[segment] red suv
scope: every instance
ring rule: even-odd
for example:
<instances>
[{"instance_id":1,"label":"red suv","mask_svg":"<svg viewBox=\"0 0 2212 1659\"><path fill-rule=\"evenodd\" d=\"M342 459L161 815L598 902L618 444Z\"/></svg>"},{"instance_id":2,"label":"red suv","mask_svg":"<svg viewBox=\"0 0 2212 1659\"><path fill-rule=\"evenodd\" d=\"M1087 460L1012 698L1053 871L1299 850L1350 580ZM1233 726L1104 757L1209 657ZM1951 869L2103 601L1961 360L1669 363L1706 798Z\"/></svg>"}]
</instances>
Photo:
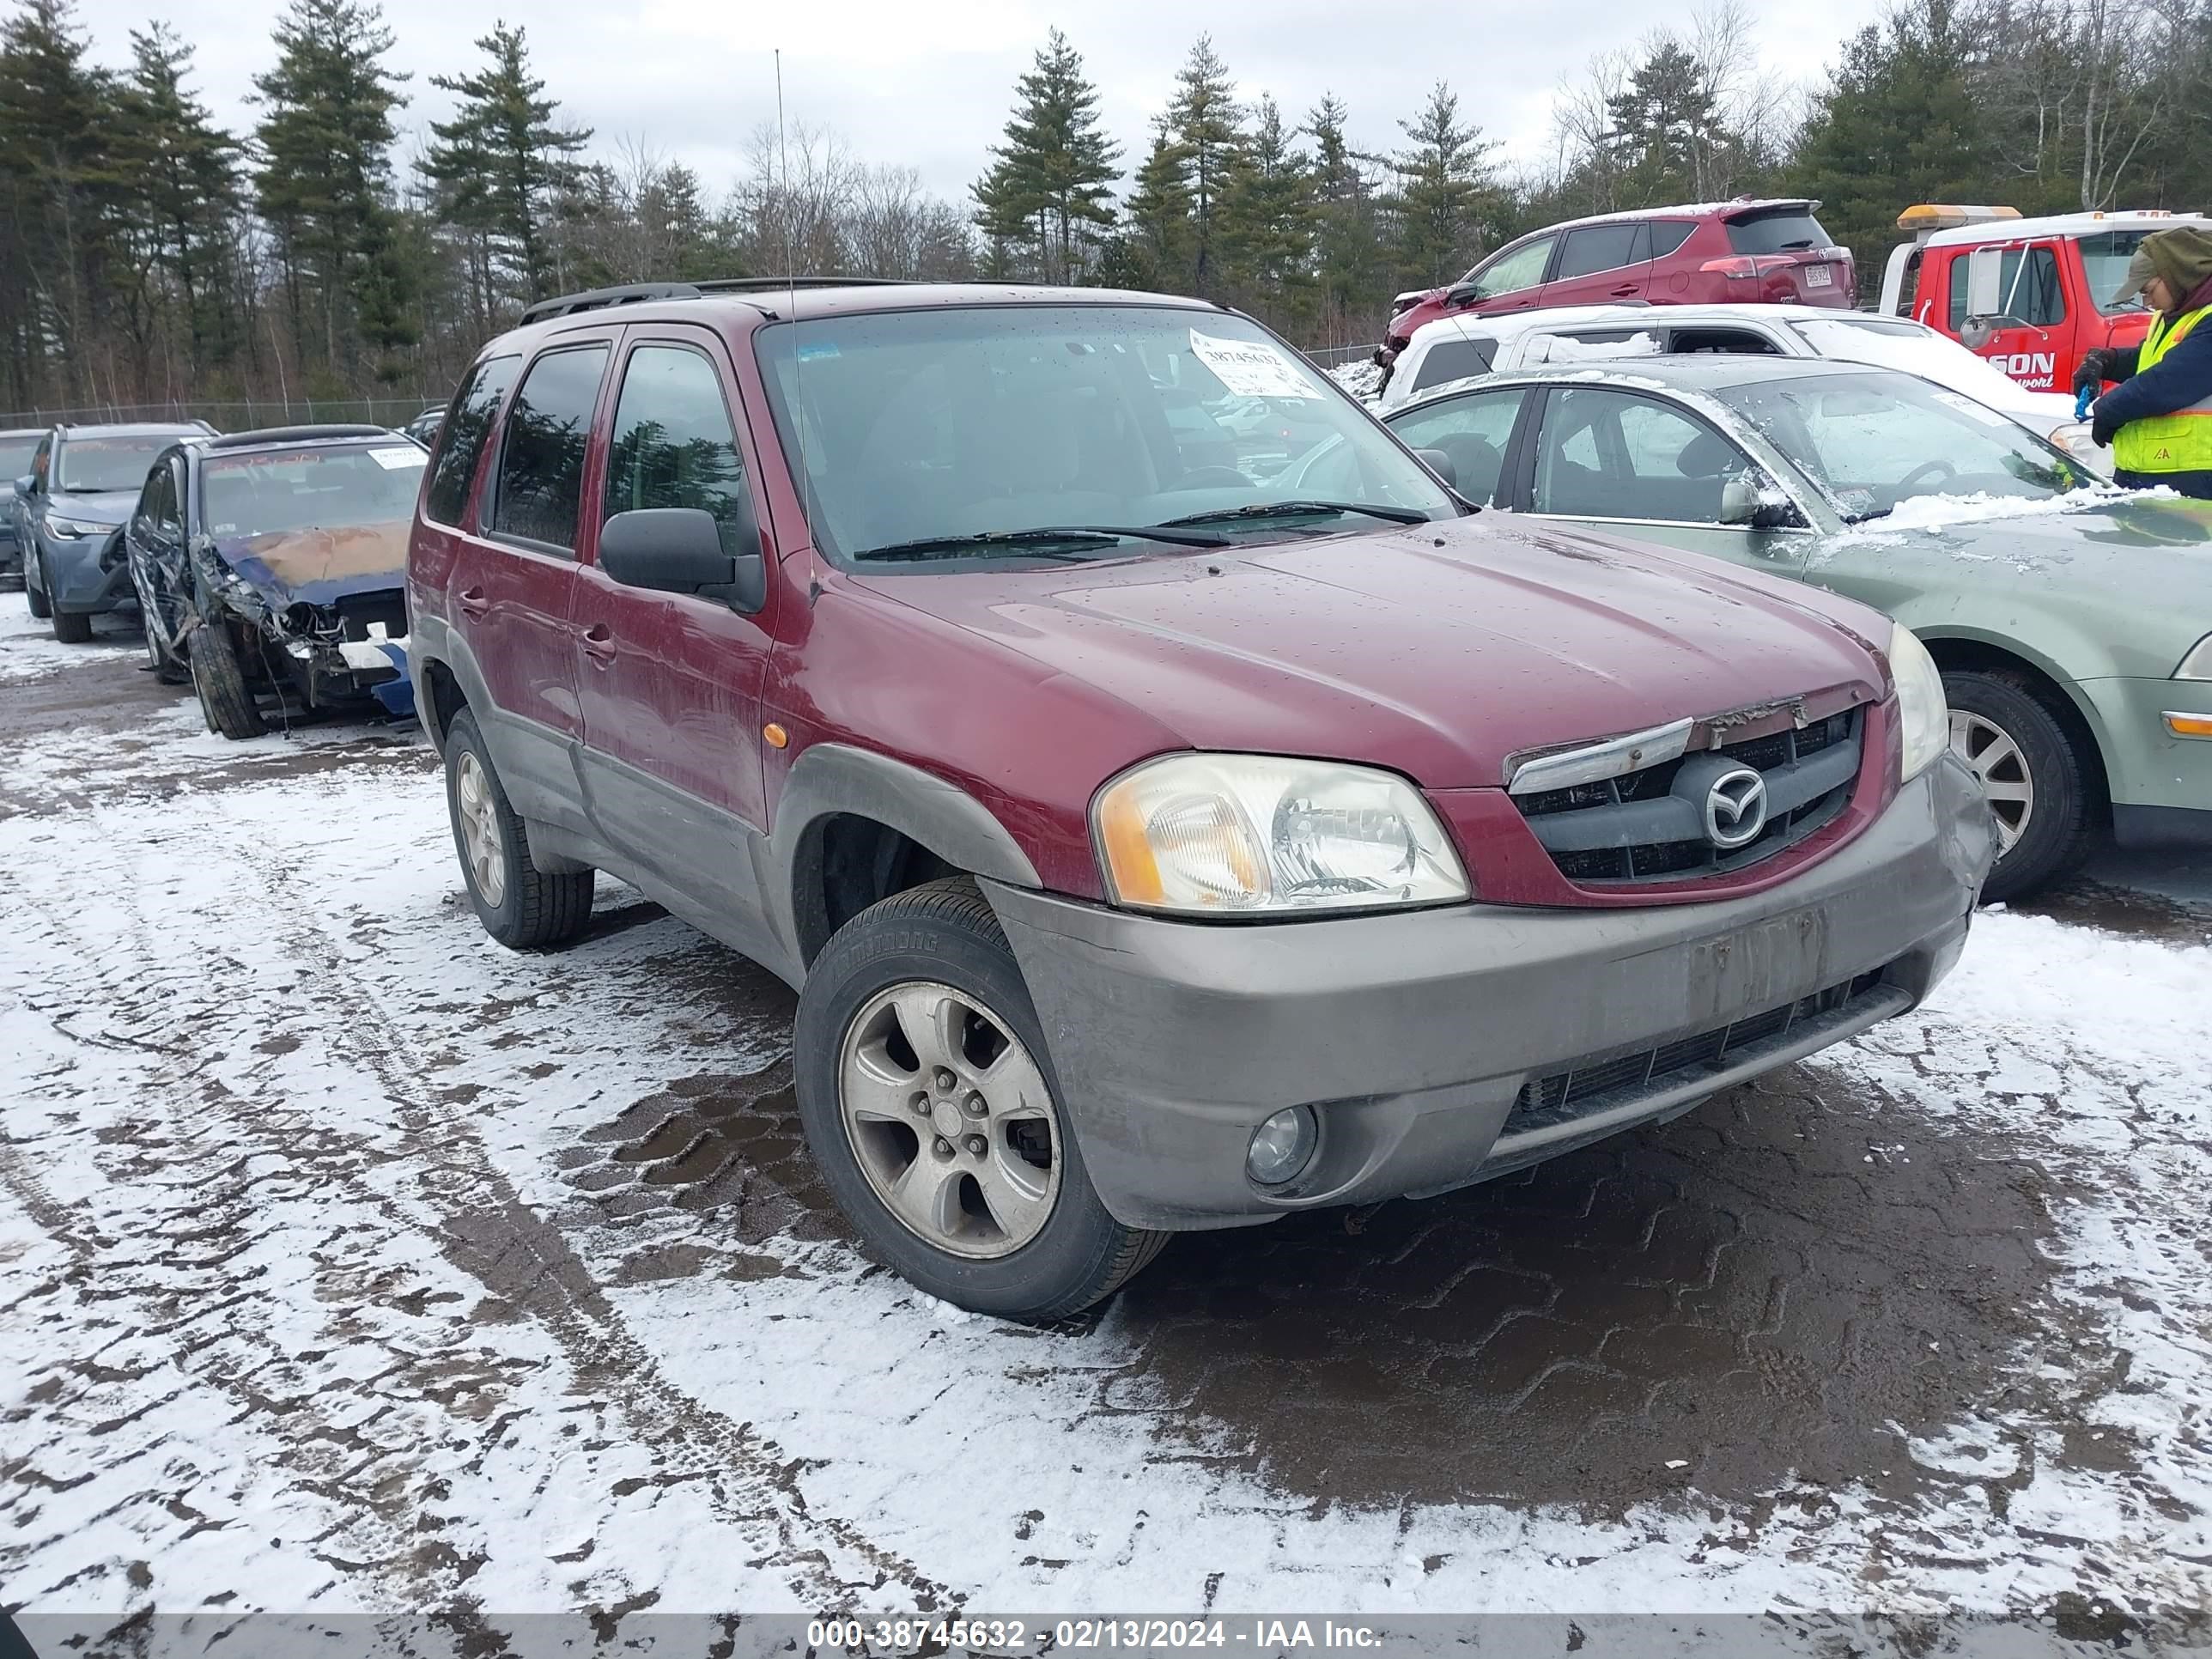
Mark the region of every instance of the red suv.
<instances>
[{"instance_id":1,"label":"red suv","mask_svg":"<svg viewBox=\"0 0 2212 1659\"><path fill-rule=\"evenodd\" d=\"M418 703L441 755L466 894L495 939L542 948L577 934L605 869L797 987L796 1108L828 1185L868 1246L934 1296L1010 1317L1053 1317L1108 1294L1177 1230L1259 1224L1295 1211L1455 1188L1649 1121L1913 1006L1956 958L1992 849L1987 807L1949 743L1940 678L1913 635L1850 600L1705 560L1477 512L1294 349L1247 318L1200 303L1107 290L772 285L615 289L539 305L470 369L441 433L412 528L409 589ZM1294 494L1277 456L1244 464L1227 421L1254 399L1297 401L1320 445L1349 451L1338 498Z\"/></svg>"},{"instance_id":2,"label":"red suv","mask_svg":"<svg viewBox=\"0 0 2212 1659\"><path fill-rule=\"evenodd\" d=\"M1816 219L1817 200L1743 198L1728 204L1661 208L1570 221L1524 236L1498 249L1451 286L1399 295L1376 360L1388 368L1419 325L1447 314L1487 314L1543 307L1620 304L1777 302L1850 308L1855 300L1855 264L1849 250L1835 244Z\"/></svg>"}]
</instances>

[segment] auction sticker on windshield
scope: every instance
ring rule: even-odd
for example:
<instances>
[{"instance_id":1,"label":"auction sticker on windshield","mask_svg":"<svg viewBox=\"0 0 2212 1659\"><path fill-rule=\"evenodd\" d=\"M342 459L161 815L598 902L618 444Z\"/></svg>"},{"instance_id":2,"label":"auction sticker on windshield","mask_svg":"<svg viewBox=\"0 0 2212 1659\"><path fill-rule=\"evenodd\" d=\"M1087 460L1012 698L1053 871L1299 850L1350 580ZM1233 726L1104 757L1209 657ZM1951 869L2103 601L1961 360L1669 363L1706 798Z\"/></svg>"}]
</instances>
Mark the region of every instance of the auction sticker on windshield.
<instances>
[{"instance_id":1,"label":"auction sticker on windshield","mask_svg":"<svg viewBox=\"0 0 2212 1659\"><path fill-rule=\"evenodd\" d=\"M1193 352L1232 394L1244 397L1318 399L1322 394L1278 350L1265 343L1228 339L1210 336L1193 328L1189 336Z\"/></svg>"}]
</instances>

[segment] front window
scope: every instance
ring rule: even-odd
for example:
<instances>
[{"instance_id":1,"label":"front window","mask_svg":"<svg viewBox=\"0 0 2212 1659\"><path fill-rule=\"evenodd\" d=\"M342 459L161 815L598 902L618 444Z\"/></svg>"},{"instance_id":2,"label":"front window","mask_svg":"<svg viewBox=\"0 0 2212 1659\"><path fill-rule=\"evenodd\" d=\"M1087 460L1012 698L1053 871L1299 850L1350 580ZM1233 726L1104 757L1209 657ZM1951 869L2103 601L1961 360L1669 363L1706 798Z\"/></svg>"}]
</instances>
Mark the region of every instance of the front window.
<instances>
[{"instance_id":1,"label":"front window","mask_svg":"<svg viewBox=\"0 0 2212 1659\"><path fill-rule=\"evenodd\" d=\"M427 457L413 445L393 444L369 448L315 448L210 454L201 464L200 516L208 533L220 537L266 535L315 528L335 529L407 520L411 515Z\"/></svg>"},{"instance_id":2,"label":"front window","mask_svg":"<svg viewBox=\"0 0 2212 1659\"><path fill-rule=\"evenodd\" d=\"M2046 500L2087 485L2091 480L2064 454L2001 414L1956 392L1904 374L1876 371L1765 381L1723 389L1717 395L1742 415L1828 495L1843 516L1851 523L1886 516L1906 501L1942 496Z\"/></svg>"},{"instance_id":3,"label":"front window","mask_svg":"<svg viewBox=\"0 0 2212 1659\"><path fill-rule=\"evenodd\" d=\"M2153 232L2147 230L2113 230L2075 238L2088 294L2098 310L2107 314L2142 311L2146 304L2138 295L2119 303L2112 297L2124 283L2128 265L2144 239Z\"/></svg>"},{"instance_id":4,"label":"front window","mask_svg":"<svg viewBox=\"0 0 2212 1659\"><path fill-rule=\"evenodd\" d=\"M1440 452L1450 459L1457 493L1478 505L1492 505L1502 481L1504 457L1527 391L1517 388L1443 398L1434 403L1415 405L1389 422L1394 429L1412 448Z\"/></svg>"},{"instance_id":5,"label":"front window","mask_svg":"<svg viewBox=\"0 0 2212 1659\"><path fill-rule=\"evenodd\" d=\"M177 433L135 436L70 438L59 447L55 489L60 494L87 494L141 489L154 459L179 438Z\"/></svg>"},{"instance_id":6,"label":"front window","mask_svg":"<svg viewBox=\"0 0 2212 1659\"><path fill-rule=\"evenodd\" d=\"M1533 288L1543 282L1554 240L1547 236L1504 253L1486 267L1478 270L1470 278L1475 298L1484 299Z\"/></svg>"},{"instance_id":7,"label":"front window","mask_svg":"<svg viewBox=\"0 0 2212 1659\"><path fill-rule=\"evenodd\" d=\"M831 556L904 568L915 559L1108 556L1167 545L1338 533L1450 515L1459 509L1433 478L1318 370L1254 323L1228 313L1163 307L1034 305L875 313L766 325L755 337L785 453L805 482L813 536ZM1316 504L1304 478L1323 447L1332 445L1328 500Z\"/></svg>"}]
</instances>

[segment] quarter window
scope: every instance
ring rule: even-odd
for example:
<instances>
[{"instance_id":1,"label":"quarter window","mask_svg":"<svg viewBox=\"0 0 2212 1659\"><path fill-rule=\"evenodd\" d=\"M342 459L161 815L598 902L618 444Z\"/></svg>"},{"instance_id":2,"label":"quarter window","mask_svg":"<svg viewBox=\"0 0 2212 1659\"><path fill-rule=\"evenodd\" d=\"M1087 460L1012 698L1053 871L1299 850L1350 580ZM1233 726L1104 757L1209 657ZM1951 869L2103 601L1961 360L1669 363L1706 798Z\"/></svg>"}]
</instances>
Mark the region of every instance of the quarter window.
<instances>
[{"instance_id":1,"label":"quarter window","mask_svg":"<svg viewBox=\"0 0 2212 1659\"><path fill-rule=\"evenodd\" d=\"M751 520L744 471L719 378L710 361L693 349L671 345L645 345L633 352L627 363L615 419L604 516L633 509L678 507L704 509L716 519L725 551L734 556L748 550L744 537Z\"/></svg>"},{"instance_id":2,"label":"quarter window","mask_svg":"<svg viewBox=\"0 0 2212 1659\"><path fill-rule=\"evenodd\" d=\"M500 405L514 381L521 359L505 356L479 363L471 372L455 398L441 432L426 502L426 514L435 521L458 525L466 505L470 484L493 428Z\"/></svg>"},{"instance_id":3,"label":"quarter window","mask_svg":"<svg viewBox=\"0 0 2212 1659\"><path fill-rule=\"evenodd\" d=\"M538 358L525 379L507 416L500 451L493 529L497 533L568 551L574 548L591 421L608 355L606 346L553 351Z\"/></svg>"},{"instance_id":4,"label":"quarter window","mask_svg":"<svg viewBox=\"0 0 2212 1659\"><path fill-rule=\"evenodd\" d=\"M1665 403L1608 390L1574 388L1554 393L1537 442L1534 510L1565 516L1704 524L1719 524L1721 488L1727 478L1750 471L1750 459L1712 428Z\"/></svg>"}]
</instances>

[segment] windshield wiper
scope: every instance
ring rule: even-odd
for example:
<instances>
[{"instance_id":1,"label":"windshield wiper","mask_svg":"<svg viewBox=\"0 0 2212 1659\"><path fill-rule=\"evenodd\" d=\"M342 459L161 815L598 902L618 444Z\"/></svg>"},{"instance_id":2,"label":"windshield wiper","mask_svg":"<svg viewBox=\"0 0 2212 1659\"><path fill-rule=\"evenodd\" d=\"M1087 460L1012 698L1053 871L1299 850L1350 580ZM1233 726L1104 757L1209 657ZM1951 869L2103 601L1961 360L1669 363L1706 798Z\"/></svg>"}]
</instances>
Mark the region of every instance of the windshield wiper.
<instances>
[{"instance_id":1,"label":"windshield wiper","mask_svg":"<svg viewBox=\"0 0 2212 1659\"><path fill-rule=\"evenodd\" d=\"M1217 534L1164 532L1160 526L1066 526L920 538L857 551L851 556L857 559L900 560L958 556L997 547L1033 548L1047 544L1101 546L1129 538L1190 547L1223 547L1230 544L1228 538ZM1078 559L1091 556L1085 554L1039 552L1036 556Z\"/></svg>"},{"instance_id":2,"label":"windshield wiper","mask_svg":"<svg viewBox=\"0 0 2212 1659\"><path fill-rule=\"evenodd\" d=\"M1363 514L1394 523L1407 525L1431 522L1428 514L1413 509L1349 502L1310 500L1262 503L1189 514L1164 521L1165 527L1297 516Z\"/></svg>"}]
</instances>

